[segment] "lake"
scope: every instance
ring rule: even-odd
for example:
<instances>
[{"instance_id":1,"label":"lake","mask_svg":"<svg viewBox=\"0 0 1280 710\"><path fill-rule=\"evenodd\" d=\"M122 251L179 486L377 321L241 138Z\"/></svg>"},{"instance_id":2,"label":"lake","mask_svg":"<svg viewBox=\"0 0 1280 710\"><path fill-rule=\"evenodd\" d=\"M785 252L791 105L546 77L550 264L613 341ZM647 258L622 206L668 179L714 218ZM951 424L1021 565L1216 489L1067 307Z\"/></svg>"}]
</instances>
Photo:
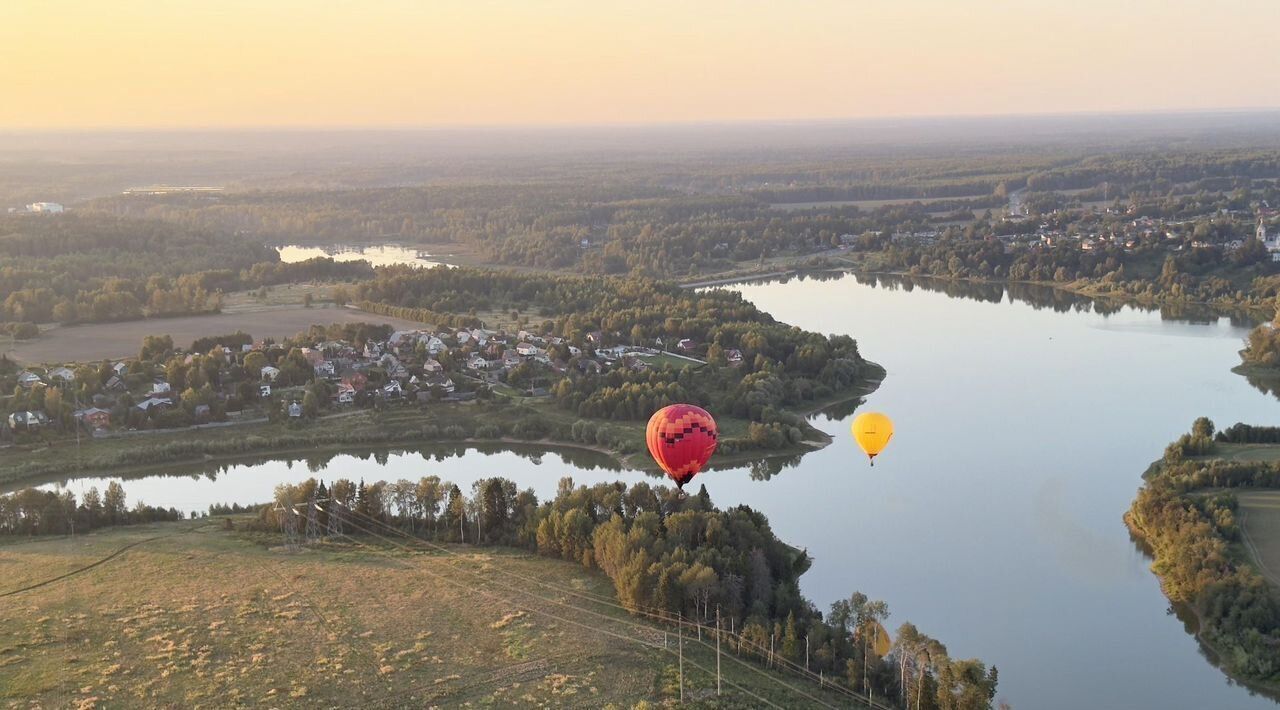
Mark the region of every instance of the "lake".
<instances>
[{"instance_id":1,"label":"lake","mask_svg":"<svg viewBox=\"0 0 1280 710\"><path fill-rule=\"evenodd\" d=\"M394 244L362 245L334 245L330 246L290 245L276 247L282 262L293 263L319 257L330 257L339 262L363 260L368 261L373 267L405 264L420 267L432 267L444 263L416 249Z\"/></svg>"},{"instance_id":2,"label":"lake","mask_svg":"<svg viewBox=\"0 0 1280 710\"><path fill-rule=\"evenodd\" d=\"M1150 312L1122 306L1098 306L1060 292L995 286L945 285L846 275L732 285L778 319L810 330L856 336L865 356L887 367L888 377L864 407L888 413L897 423L894 441L872 469L849 437L850 407L813 419L816 426L837 438L834 444L770 473L746 468L712 471L699 477L720 507L743 503L764 511L781 539L808 550L816 562L802 580L804 593L823 608L857 590L890 603L890 631L906 619L945 643L953 657L978 657L1000 668L1000 696L1019 708L1260 708L1275 704L1233 684L1209 661L1170 607L1121 520L1139 485L1141 472L1198 416L1207 415L1222 427L1235 422L1275 423L1280 405L1231 371L1250 322L1193 312ZM394 480L435 474L468 488L477 478L502 474L548 497L564 474L581 483L645 477L638 471L616 472L607 458L573 452L457 448L235 465L218 472L127 481L129 500L192 510L216 502L265 502L275 484L315 476ZM77 492L107 479L69 481Z\"/></svg>"}]
</instances>

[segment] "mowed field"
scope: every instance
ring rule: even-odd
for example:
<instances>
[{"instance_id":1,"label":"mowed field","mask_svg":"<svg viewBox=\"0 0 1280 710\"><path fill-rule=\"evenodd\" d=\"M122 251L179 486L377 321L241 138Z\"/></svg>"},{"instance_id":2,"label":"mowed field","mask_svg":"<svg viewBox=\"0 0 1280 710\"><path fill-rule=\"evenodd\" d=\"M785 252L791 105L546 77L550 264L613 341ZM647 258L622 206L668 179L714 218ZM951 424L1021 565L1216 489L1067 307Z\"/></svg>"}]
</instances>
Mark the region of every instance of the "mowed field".
<instances>
[{"instance_id":1,"label":"mowed field","mask_svg":"<svg viewBox=\"0 0 1280 710\"><path fill-rule=\"evenodd\" d=\"M198 337L233 333L238 330L251 334L256 338L292 336L316 324L364 322L389 324L398 329L421 328L420 323L368 313L350 308L283 306L199 316L153 319L112 323L53 327L34 340L17 342L4 349L11 359L28 364L78 362L136 356L146 335L171 335L176 346L187 347Z\"/></svg>"},{"instance_id":2,"label":"mowed field","mask_svg":"<svg viewBox=\"0 0 1280 710\"><path fill-rule=\"evenodd\" d=\"M489 706L540 707L632 707L641 700L665 704L678 698L676 636L597 600L615 599L610 581L575 564L504 549L453 547L448 552L408 550L378 538L328 543L296 552L278 548L279 537L226 530L217 519L105 530L75 537L0 542L0 707L380 707ZM725 703L730 706L840 704L842 699L811 686L798 696L792 684L804 685L724 656ZM714 644L684 639L686 700L715 701Z\"/></svg>"},{"instance_id":3,"label":"mowed field","mask_svg":"<svg viewBox=\"0 0 1280 710\"><path fill-rule=\"evenodd\" d=\"M1236 518L1241 528L1244 545L1260 572L1272 583L1280 587L1280 490L1242 490L1235 492L1239 503Z\"/></svg>"}]
</instances>

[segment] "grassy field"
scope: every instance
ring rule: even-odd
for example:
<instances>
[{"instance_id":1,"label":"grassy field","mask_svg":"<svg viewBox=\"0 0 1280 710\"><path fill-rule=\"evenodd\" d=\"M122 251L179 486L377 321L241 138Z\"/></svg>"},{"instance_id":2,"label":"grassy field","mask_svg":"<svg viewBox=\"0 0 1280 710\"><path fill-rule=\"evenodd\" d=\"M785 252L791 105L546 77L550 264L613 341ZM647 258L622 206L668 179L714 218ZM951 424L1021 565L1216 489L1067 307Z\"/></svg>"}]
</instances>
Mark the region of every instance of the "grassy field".
<instances>
[{"instance_id":1,"label":"grassy field","mask_svg":"<svg viewBox=\"0 0 1280 710\"><path fill-rule=\"evenodd\" d=\"M1217 442L1212 453L1204 456L1191 457L1198 460L1209 460L1218 459L1236 461L1280 461L1280 445L1270 444L1242 444Z\"/></svg>"},{"instance_id":2,"label":"grassy field","mask_svg":"<svg viewBox=\"0 0 1280 710\"><path fill-rule=\"evenodd\" d=\"M609 580L573 564L506 549L455 547L449 553L409 551L374 538L321 544L298 552L276 547L278 538L226 530L220 521L189 521L102 531L85 536L0 544L0 706L21 707L418 707L473 705L535 707L630 707L642 700L664 703L678 698L676 636L603 602L614 598ZM787 708L839 703L844 699L796 677L783 677L734 660L725 652L723 706L760 706L763 699ZM685 697L697 706L714 703L714 646L685 639Z\"/></svg>"},{"instance_id":3,"label":"grassy field","mask_svg":"<svg viewBox=\"0 0 1280 710\"><path fill-rule=\"evenodd\" d=\"M1236 517L1241 529L1245 548L1258 571L1273 584L1280 586L1280 490L1237 491L1236 496L1239 503Z\"/></svg>"},{"instance_id":4,"label":"grassy field","mask_svg":"<svg viewBox=\"0 0 1280 710\"><path fill-rule=\"evenodd\" d=\"M94 361L109 358L136 357L143 338L148 335L171 335L176 345L187 347L198 337L232 333L238 330L249 333L257 338L292 336L316 324L364 322L389 324L397 328L409 329L423 327L417 323L347 308L337 308L329 304L319 304L312 308L296 306L265 307L210 315L152 319L126 322L54 327L47 330L34 340L16 342L5 350L11 358L23 363L57 363Z\"/></svg>"}]
</instances>

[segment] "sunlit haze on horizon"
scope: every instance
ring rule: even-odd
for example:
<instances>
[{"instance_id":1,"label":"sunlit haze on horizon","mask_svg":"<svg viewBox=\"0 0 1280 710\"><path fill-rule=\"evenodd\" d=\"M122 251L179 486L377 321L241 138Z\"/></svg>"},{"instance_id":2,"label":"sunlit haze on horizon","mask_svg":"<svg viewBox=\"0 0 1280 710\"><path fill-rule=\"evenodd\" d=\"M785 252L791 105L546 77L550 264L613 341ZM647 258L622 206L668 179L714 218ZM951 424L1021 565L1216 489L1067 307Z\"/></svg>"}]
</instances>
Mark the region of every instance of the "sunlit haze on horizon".
<instances>
[{"instance_id":1,"label":"sunlit haze on horizon","mask_svg":"<svg viewBox=\"0 0 1280 710\"><path fill-rule=\"evenodd\" d=\"M1211 13L1183 0L1078 1L810 0L782 3L721 1L624 3L565 0L514 3L381 0L319 3L299 0L196 2L7 0L0 8L0 129L458 126L798 120L872 117L1196 110L1280 107L1280 87L1264 79L1280 72L1275 36L1280 7L1274 0L1225 0Z\"/></svg>"}]
</instances>

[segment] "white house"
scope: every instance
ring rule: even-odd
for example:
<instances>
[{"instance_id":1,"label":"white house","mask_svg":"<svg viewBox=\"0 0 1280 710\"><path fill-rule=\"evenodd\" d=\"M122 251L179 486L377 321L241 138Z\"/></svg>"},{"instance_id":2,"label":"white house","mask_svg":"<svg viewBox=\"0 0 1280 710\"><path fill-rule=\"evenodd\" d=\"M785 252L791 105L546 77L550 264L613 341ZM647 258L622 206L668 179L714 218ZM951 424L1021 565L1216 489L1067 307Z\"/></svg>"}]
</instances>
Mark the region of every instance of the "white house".
<instances>
[{"instance_id":1,"label":"white house","mask_svg":"<svg viewBox=\"0 0 1280 710\"><path fill-rule=\"evenodd\" d=\"M27 211L34 213L56 214L64 212L65 207L61 204L53 202L37 202L26 205Z\"/></svg>"},{"instance_id":2,"label":"white house","mask_svg":"<svg viewBox=\"0 0 1280 710\"><path fill-rule=\"evenodd\" d=\"M280 373L280 369L270 365L265 365L261 371L261 380L268 382L274 382Z\"/></svg>"},{"instance_id":3,"label":"white house","mask_svg":"<svg viewBox=\"0 0 1280 710\"><path fill-rule=\"evenodd\" d=\"M19 385L25 388L29 388L43 381L40 376L30 371L22 371L17 377L17 381Z\"/></svg>"},{"instance_id":4,"label":"white house","mask_svg":"<svg viewBox=\"0 0 1280 710\"><path fill-rule=\"evenodd\" d=\"M447 351L447 347L443 340L433 334L426 340L426 349L429 355L436 356Z\"/></svg>"},{"instance_id":5,"label":"white house","mask_svg":"<svg viewBox=\"0 0 1280 710\"><path fill-rule=\"evenodd\" d=\"M49 374L51 378L64 383L68 383L74 381L75 377L75 372L70 368L63 366L52 369Z\"/></svg>"},{"instance_id":6,"label":"white house","mask_svg":"<svg viewBox=\"0 0 1280 710\"><path fill-rule=\"evenodd\" d=\"M428 388L440 387L447 393L453 393L455 390L455 383L447 376L438 374L428 378L425 383Z\"/></svg>"},{"instance_id":7,"label":"white house","mask_svg":"<svg viewBox=\"0 0 1280 710\"><path fill-rule=\"evenodd\" d=\"M1273 235L1269 239L1267 226L1264 217L1259 216L1256 231L1257 239L1262 242L1271 256L1272 262L1280 262L1280 230Z\"/></svg>"},{"instance_id":8,"label":"white house","mask_svg":"<svg viewBox=\"0 0 1280 710\"><path fill-rule=\"evenodd\" d=\"M443 371L443 366L436 359L427 359L423 364L422 368L425 373L437 373Z\"/></svg>"}]
</instances>

